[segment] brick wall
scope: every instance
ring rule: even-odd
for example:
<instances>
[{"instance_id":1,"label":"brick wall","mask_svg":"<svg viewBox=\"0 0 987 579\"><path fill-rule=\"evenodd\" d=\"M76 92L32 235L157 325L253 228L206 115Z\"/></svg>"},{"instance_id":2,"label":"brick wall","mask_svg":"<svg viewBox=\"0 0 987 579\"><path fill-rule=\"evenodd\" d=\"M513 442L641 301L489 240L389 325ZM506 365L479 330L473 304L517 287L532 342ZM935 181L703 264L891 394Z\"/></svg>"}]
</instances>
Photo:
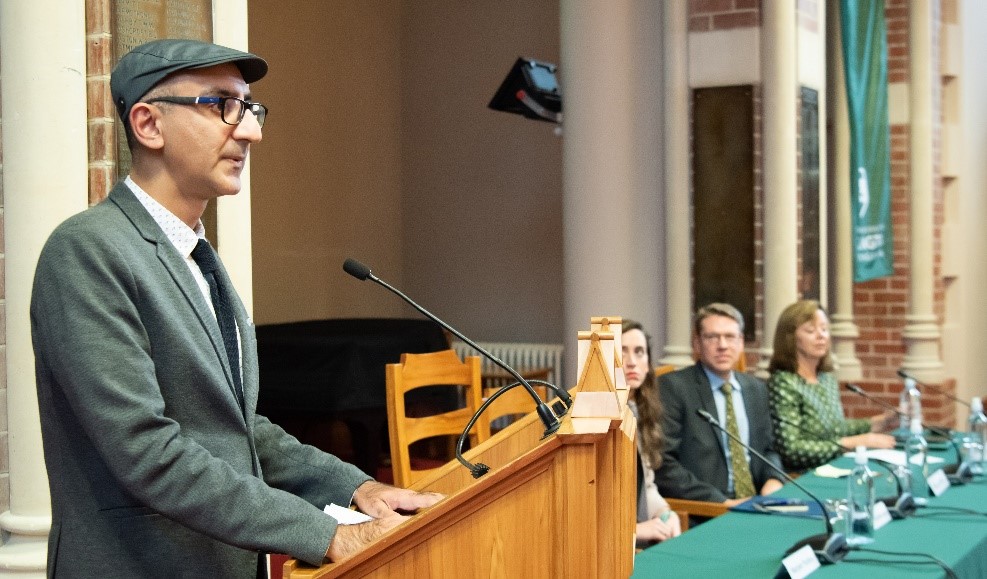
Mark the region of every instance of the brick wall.
<instances>
[{"instance_id":1,"label":"brick wall","mask_svg":"<svg viewBox=\"0 0 987 579\"><path fill-rule=\"evenodd\" d=\"M116 180L116 114L111 97L109 80L114 61L111 31L112 17L111 0L90 0L86 2L87 54L87 78L89 161L89 204L94 204L105 198Z\"/></svg>"},{"instance_id":2,"label":"brick wall","mask_svg":"<svg viewBox=\"0 0 987 579\"><path fill-rule=\"evenodd\" d=\"M741 28L752 28L760 25L760 0L690 0L689 11L689 28L691 32L703 32Z\"/></svg>"},{"instance_id":3,"label":"brick wall","mask_svg":"<svg viewBox=\"0 0 987 579\"><path fill-rule=\"evenodd\" d=\"M885 16L887 27L888 59L888 83L894 83L907 82L908 76L908 9L907 2L900 0L886 0Z\"/></svg>"}]
</instances>

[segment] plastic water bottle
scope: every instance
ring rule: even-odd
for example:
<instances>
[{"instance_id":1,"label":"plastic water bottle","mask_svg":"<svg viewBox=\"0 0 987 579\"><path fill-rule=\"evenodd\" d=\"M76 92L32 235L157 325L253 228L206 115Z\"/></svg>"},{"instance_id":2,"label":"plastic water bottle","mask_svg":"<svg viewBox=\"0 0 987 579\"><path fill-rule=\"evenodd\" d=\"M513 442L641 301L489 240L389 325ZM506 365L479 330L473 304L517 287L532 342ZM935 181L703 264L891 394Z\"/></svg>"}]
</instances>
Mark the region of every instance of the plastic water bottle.
<instances>
[{"instance_id":1,"label":"plastic water bottle","mask_svg":"<svg viewBox=\"0 0 987 579\"><path fill-rule=\"evenodd\" d=\"M867 467L867 461L866 446L857 446L855 457L855 465L848 479L848 520L846 541L850 545L862 545L872 543L874 539L873 510L875 498L873 475Z\"/></svg>"},{"instance_id":2,"label":"plastic water bottle","mask_svg":"<svg viewBox=\"0 0 987 579\"><path fill-rule=\"evenodd\" d=\"M911 414L909 391L906 379L906 384L901 391L899 398L898 413L899 413L900 421L899 427L902 433L907 433L909 430L909 426Z\"/></svg>"},{"instance_id":3,"label":"plastic water bottle","mask_svg":"<svg viewBox=\"0 0 987 579\"><path fill-rule=\"evenodd\" d=\"M912 483L912 471L905 465L896 465L894 469L894 474L900 489L900 494L902 495L906 493L913 496Z\"/></svg>"},{"instance_id":4,"label":"plastic water bottle","mask_svg":"<svg viewBox=\"0 0 987 579\"><path fill-rule=\"evenodd\" d=\"M910 378L905 378L905 388L908 392L909 402L909 415L912 420L917 420L921 423L923 419L921 400L921 393L914 379Z\"/></svg>"},{"instance_id":5,"label":"plastic water bottle","mask_svg":"<svg viewBox=\"0 0 987 579\"><path fill-rule=\"evenodd\" d=\"M929 496L929 489L927 481L928 474L928 465L927 461L928 451L928 444L923 435L923 430L921 422L913 418L910 423L910 429L911 435L905 443L906 463L911 473L911 483L913 496L916 497L916 502Z\"/></svg>"},{"instance_id":6,"label":"plastic water bottle","mask_svg":"<svg viewBox=\"0 0 987 579\"><path fill-rule=\"evenodd\" d=\"M968 425L968 445L967 460L973 474L983 474L987 466L984 462L987 458L984 446L987 441L987 417L984 413L982 399L978 397L974 397L971 402L971 410Z\"/></svg>"}]
</instances>

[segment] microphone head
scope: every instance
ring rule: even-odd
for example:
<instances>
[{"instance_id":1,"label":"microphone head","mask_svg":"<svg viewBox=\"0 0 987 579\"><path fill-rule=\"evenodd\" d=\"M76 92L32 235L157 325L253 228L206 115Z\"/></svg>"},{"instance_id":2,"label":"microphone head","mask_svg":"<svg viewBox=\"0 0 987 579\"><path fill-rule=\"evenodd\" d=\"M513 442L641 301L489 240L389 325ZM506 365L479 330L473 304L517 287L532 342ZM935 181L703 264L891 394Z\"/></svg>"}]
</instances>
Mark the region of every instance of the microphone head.
<instances>
[{"instance_id":1,"label":"microphone head","mask_svg":"<svg viewBox=\"0 0 987 579\"><path fill-rule=\"evenodd\" d=\"M362 281L368 279L371 275L371 269L367 266L359 261L352 258L348 258L344 261L343 268L344 271L354 277Z\"/></svg>"},{"instance_id":2,"label":"microphone head","mask_svg":"<svg viewBox=\"0 0 987 579\"><path fill-rule=\"evenodd\" d=\"M851 383L847 383L846 382L845 387L855 393L860 394L861 394L861 389L856 385Z\"/></svg>"},{"instance_id":3,"label":"microphone head","mask_svg":"<svg viewBox=\"0 0 987 579\"><path fill-rule=\"evenodd\" d=\"M911 378L911 376L906 372L902 369L900 367L897 371L897 375L902 378L904 379Z\"/></svg>"},{"instance_id":4,"label":"microphone head","mask_svg":"<svg viewBox=\"0 0 987 579\"><path fill-rule=\"evenodd\" d=\"M696 410L697 414L702 418L709 422L713 423L715 421L714 420L710 413L700 408Z\"/></svg>"}]
</instances>

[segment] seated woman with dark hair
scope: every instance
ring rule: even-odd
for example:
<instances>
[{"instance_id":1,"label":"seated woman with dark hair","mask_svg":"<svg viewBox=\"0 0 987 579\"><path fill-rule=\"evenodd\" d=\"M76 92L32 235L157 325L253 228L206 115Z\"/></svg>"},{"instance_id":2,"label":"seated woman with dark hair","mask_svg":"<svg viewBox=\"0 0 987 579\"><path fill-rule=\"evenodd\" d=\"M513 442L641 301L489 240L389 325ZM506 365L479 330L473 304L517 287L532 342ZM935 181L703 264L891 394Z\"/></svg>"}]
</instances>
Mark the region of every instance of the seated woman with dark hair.
<instances>
[{"instance_id":1,"label":"seated woman with dark hair","mask_svg":"<svg viewBox=\"0 0 987 579\"><path fill-rule=\"evenodd\" d=\"M825 311L817 301L802 300L787 307L779 317L774 338L774 351L770 362L768 388L775 433L775 446L787 469L800 470L817 467L858 446L877 448L893 448L895 443L893 436L879 432L889 429L896 415L892 412L861 419L845 419L830 351L829 321Z\"/></svg>"},{"instance_id":2,"label":"seated woman with dark hair","mask_svg":"<svg viewBox=\"0 0 987 579\"><path fill-rule=\"evenodd\" d=\"M625 379L630 389L628 404L637 418L638 480L637 521L636 534L638 546L646 546L681 534L680 520L658 492L655 482L655 471L661 463L662 453L661 406L657 391L657 382L650 362L651 340L639 323L625 319L622 324L622 360Z\"/></svg>"}]
</instances>

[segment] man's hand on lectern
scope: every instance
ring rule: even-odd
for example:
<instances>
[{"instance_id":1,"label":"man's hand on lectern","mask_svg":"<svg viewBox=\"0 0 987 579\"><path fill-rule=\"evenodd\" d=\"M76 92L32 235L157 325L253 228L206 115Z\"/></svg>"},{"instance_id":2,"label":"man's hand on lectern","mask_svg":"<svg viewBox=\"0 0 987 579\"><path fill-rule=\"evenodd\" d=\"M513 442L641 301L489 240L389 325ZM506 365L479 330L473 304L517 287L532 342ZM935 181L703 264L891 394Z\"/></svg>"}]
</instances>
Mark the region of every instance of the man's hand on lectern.
<instances>
[{"instance_id":1,"label":"man's hand on lectern","mask_svg":"<svg viewBox=\"0 0 987 579\"><path fill-rule=\"evenodd\" d=\"M422 508L431 507L445 496L430 492L422 493L406 489L402 489L371 480L359 486L353 496L353 504L362 512L372 517L372 521L355 525L339 525L326 553L326 560L333 562L337 562L358 552L385 533L409 518L398 512L414 512Z\"/></svg>"},{"instance_id":2,"label":"man's hand on lectern","mask_svg":"<svg viewBox=\"0 0 987 579\"><path fill-rule=\"evenodd\" d=\"M326 555L326 562L338 562L359 552L379 537L408 518L392 512L389 516L374 519L365 523L350 525L337 525L336 533L329 545Z\"/></svg>"},{"instance_id":3,"label":"man's hand on lectern","mask_svg":"<svg viewBox=\"0 0 987 579\"><path fill-rule=\"evenodd\" d=\"M406 489L402 489L371 480L359 486L353 496L353 503L360 511L374 518L380 518L396 512L410 513L433 505L445 497L438 493L427 492L423 493Z\"/></svg>"}]
</instances>

